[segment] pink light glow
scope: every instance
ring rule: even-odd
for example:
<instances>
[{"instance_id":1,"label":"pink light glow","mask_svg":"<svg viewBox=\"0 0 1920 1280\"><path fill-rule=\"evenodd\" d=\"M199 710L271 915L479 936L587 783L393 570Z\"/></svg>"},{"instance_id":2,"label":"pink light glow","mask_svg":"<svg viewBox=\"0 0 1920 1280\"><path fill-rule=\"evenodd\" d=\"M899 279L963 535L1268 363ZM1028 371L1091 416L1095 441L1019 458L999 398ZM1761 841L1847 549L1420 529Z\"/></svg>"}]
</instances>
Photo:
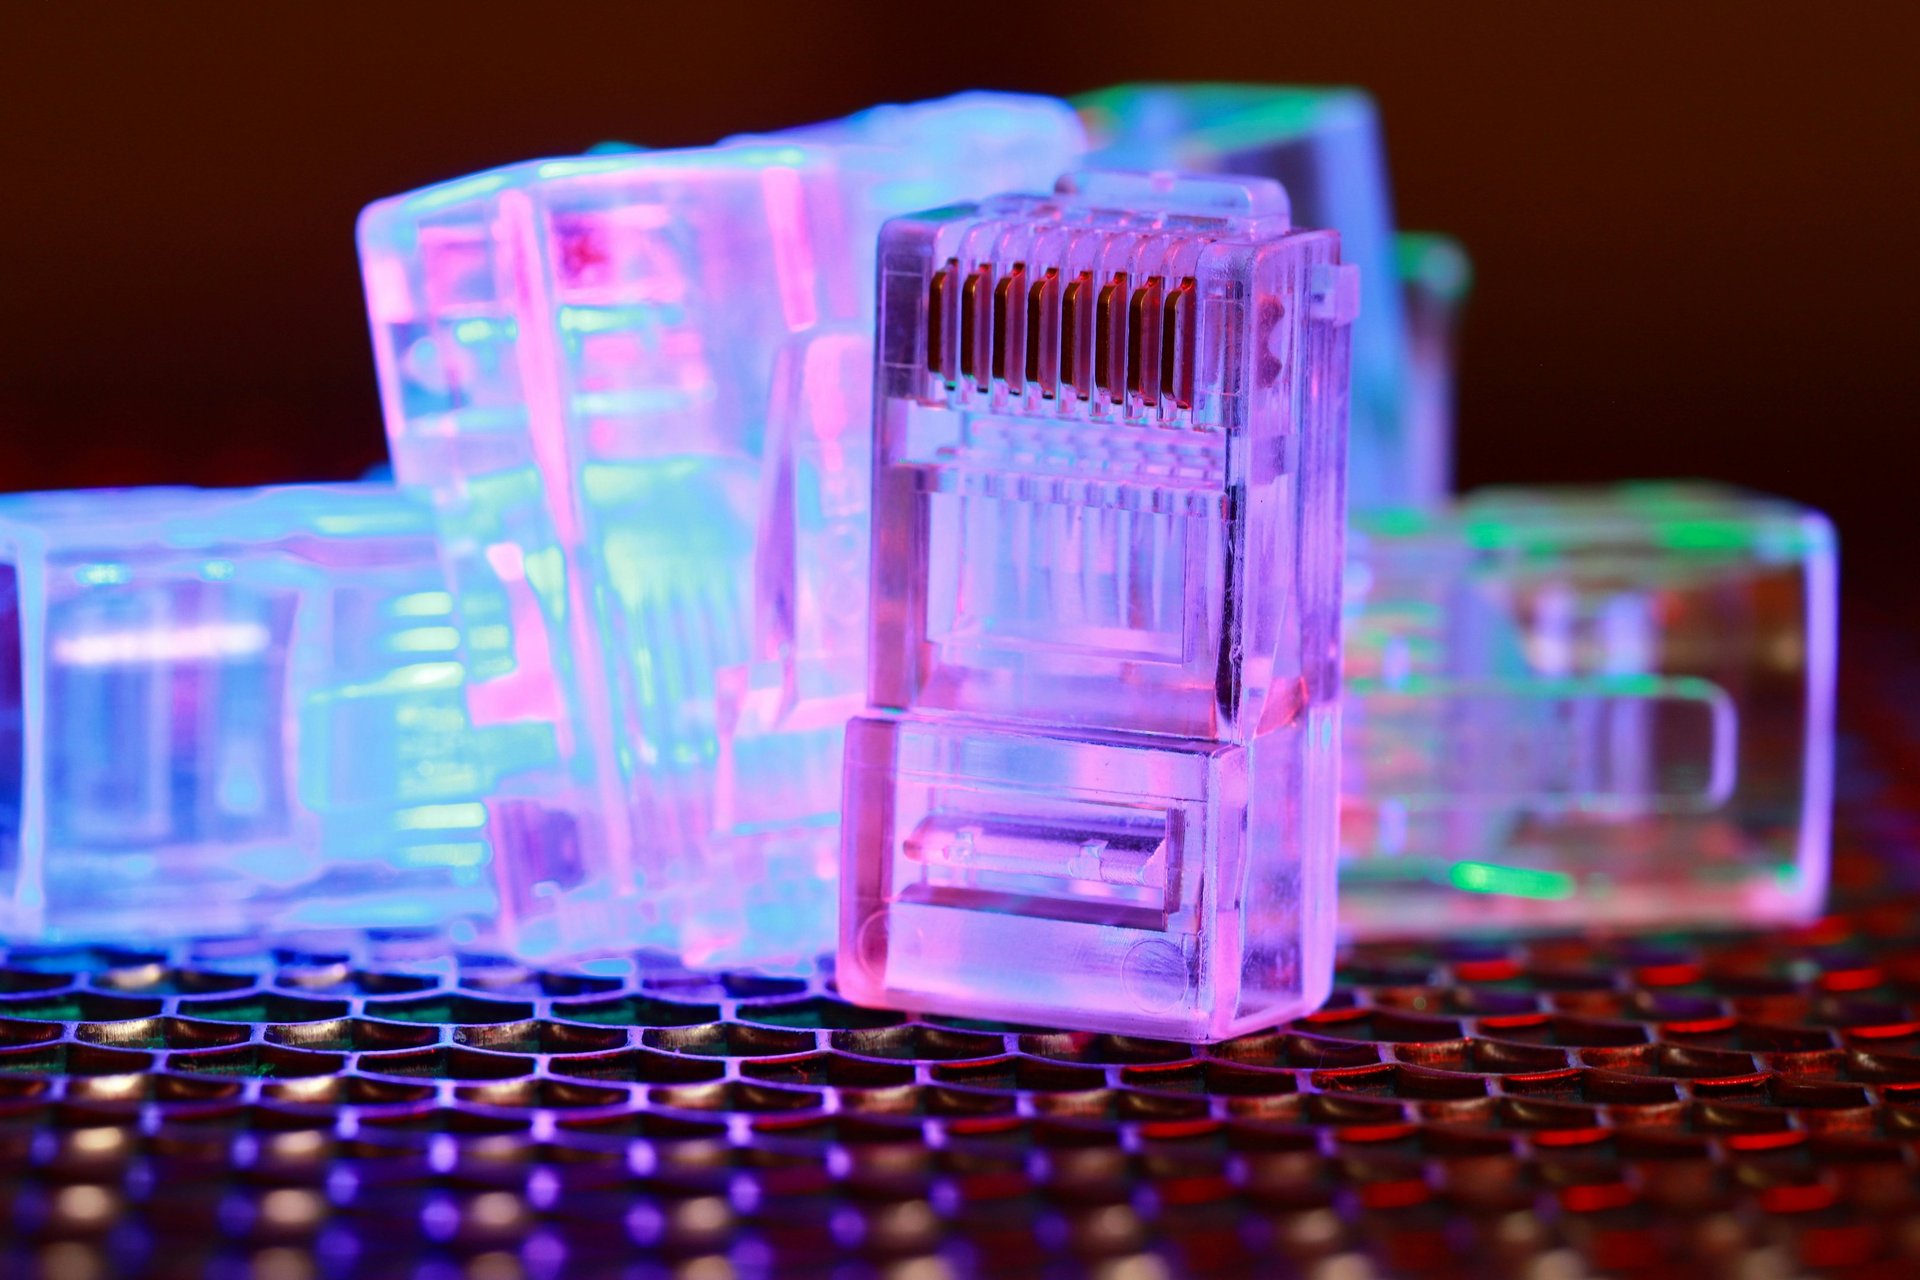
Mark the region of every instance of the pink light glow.
<instances>
[{"instance_id":1,"label":"pink light glow","mask_svg":"<svg viewBox=\"0 0 1920 1280\"><path fill-rule=\"evenodd\" d=\"M813 327L818 321L814 256L808 228L804 199L805 191L798 172L789 168L767 169L762 180L767 203L772 244L783 311L788 329L797 333Z\"/></svg>"},{"instance_id":2,"label":"pink light glow","mask_svg":"<svg viewBox=\"0 0 1920 1280\"><path fill-rule=\"evenodd\" d=\"M509 675L471 685L469 691L470 712L476 724L486 725L530 721L554 721L562 742L570 741L570 724L562 714L563 703L553 673L551 649L540 604L525 576L524 557L518 544L500 543L487 547L486 560L498 576L507 595L513 631L515 670Z\"/></svg>"}]
</instances>

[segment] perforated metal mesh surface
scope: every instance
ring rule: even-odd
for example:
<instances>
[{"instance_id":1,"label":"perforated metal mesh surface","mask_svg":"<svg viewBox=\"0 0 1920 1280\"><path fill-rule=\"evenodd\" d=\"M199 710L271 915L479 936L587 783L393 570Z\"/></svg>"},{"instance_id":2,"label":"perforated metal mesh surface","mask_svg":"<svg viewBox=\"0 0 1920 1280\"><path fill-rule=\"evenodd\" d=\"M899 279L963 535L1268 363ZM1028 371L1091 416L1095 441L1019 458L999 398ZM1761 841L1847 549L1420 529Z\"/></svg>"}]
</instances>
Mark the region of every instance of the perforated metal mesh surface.
<instances>
[{"instance_id":1,"label":"perforated metal mesh surface","mask_svg":"<svg viewBox=\"0 0 1920 1280\"><path fill-rule=\"evenodd\" d=\"M1920 1275L1920 919L1904 879L1920 836L1911 783L1917 735L1892 695L1857 707L1845 772L1837 915L1793 935L1378 947L1348 955L1332 1006L1295 1026L1211 1047L914 1018L854 1008L834 997L829 978L693 973L632 960L552 973L448 949L419 936L208 942L164 952L13 949L0 964L1 1274L470 1277L822 1274L926 1280L947 1275L1296 1275L1345 1280L1373 1275L1770 1277Z\"/></svg>"}]
</instances>

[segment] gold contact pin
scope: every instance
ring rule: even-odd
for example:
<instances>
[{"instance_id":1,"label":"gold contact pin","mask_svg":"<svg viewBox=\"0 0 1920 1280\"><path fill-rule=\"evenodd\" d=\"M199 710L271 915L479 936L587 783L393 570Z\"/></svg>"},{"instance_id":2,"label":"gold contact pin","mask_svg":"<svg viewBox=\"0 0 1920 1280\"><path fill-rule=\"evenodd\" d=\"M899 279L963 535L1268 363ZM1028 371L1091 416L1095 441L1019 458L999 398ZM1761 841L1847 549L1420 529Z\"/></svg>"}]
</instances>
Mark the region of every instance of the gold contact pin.
<instances>
[{"instance_id":1,"label":"gold contact pin","mask_svg":"<svg viewBox=\"0 0 1920 1280\"><path fill-rule=\"evenodd\" d=\"M993 287L991 265L981 263L967 278L962 288L960 311L960 373L972 377L978 386L984 387L990 382Z\"/></svg>"},{"instance_id":2,"label":"gold contact pin","mask_svg":"<svg viewBox=\"0 0 1920 1280\"><path fill-rule=\"evenodd\" d=\"M1110 281L1100 289L1096 310L1095 325L1094 380L1096 385L1115 399L1123 398L1124 389L1120 382L1125 369L1128 290L1127 273L1116 272Z\"/></svg>"},{"instance_id":3,"label":"gold contact pin","mask_svg":"<svg viewBox=\"0 0 1920 1280\"><path fill-rule=\"evenodd\" d=\"M1065 289L1062 310L1061 355L1063 384L1070 386L1081 401L1090 399L1092 388L1091 374L1094 328L1092 315L1094 296L1091 273L1082 270Z\"/></svg>"},{"instance_id":4,"label":"gold contact pin","mask_svg":"<svg viewBox=\"0 0 1920 1280\"><path fill-rule=\"evenodd\" d=\"M1151 276L1134 291L1130 300L1127 353L1127 385L1129 390L1139 396L1143 406L1155 406L1159 403L1162 371L1161 350L1163 328L1159 322L1164 285L1161 277Z\"/></svg>"},{"instance_id":5,"label":"gold contact pin","mask_svg":"<svg viewBox=\"0 0 1920 1280\"><path fill-rule=\"evenodd\" d=\"M1163 392L1173 398L1178 409L1192 409L1195 392L1195 355L1197 324L1197 287L1194 277L1186 277L1167 295L1164 307L1161 380Z\"/></svg>"},{"instance_id":6,"label":"gold contact pin","mask_svg":"<svg viewBox=\"0 0 1920 1280\"><path fill-rule=\"evenodd\" d=\"M934 374L942 378L949 387L956 384L956 375L948 350L950 330L949 315L952 303L954 279L958 271L957 259L949 259L947 264L934 272L929 287L927 330L927 367Z\"/></svg>"},{"instance_id":7,"label":"gold contact pin","mask_svg":"<svg viewBox=\"0 0 1920 1280\"><path fill-rule=\"evenodd\" d=\"M1024 263L1015 263L995 287L993 303L992 373L994 378L1005 382L1012 394L1024 392L1026 377L1027 312Z\"/></svg>"},{"instance_id":8,"label":"gold contact pin","mask_svg":"<svg viewBox=\"0 0 1920 1280\"><path fill-rule=\"evenodd\" d=\"M1063 323L1060 274L1056 268L1048 268L1032 285L1028 293L1026 381L1039 385L1043 398L1051 399L1056 396L1060 385L1061 341Z\"/></svg>"}]
</instances>

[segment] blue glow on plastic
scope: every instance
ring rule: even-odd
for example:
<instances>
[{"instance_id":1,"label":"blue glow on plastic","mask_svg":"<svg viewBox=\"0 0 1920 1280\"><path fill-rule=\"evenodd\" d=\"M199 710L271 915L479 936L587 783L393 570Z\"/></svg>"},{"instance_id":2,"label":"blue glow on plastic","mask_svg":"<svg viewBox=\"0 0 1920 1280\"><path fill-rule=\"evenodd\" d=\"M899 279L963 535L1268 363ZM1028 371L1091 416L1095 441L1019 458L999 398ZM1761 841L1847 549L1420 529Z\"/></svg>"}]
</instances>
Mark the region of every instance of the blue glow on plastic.
<instances>
[{"instance_id":1,"label":"blue glow on plastic","mask_svg":"<svg viewBox=\"0 0 1920 1280\"><path fill-rule=\"evenodd\" d=\"M396 476L432 500L471 658L470 714L514 750L490 799L508 940L529 955L655 944L701 962L806 960L831 943L841 735L863 699L874 245L880 221L906 209L1008 187L1045 189L1084 149L1077 117L1056 100L972 95L698 151L614 152L518 165L377 203L361 217L363 267Z\"/></svg>"},{"instance_id":2,"label":"blue glow on plastic","mask_svg":"<svg viewBox=\"0 0 1920 1280\"><path fill-rule=\"evenodd\" d=\"M425 507L384 485L347 484L243 490L141 489L0 496L0 926L10 937L148 937L252 928L435 923L492 909L482 741L468 732L458 638Z\"/></svg>"},{"instance_id":3,"label":"blue glow on plastic","mask_svg":"<svg viewBox=\"0 0 1920 1280\"><path fill-rule=\"evenodd\" d=\"M1278 179L1290 194L1295 223L1340 231L1344 260L1359 267L1364 298L1352 337L1353 379L1348 471L1348 503L1355 510L1436 503L1448 492L1451 470L1450 365L1424 358L1432 342L1409 330L1408 300L1402 293L1386 161L1377 110L1362 90L1219 84L1175 85L1139 84L1106 89L1077 99L1092 139L1091 163L1112 167L1258 175ZM1409 247L1417 253L1439 254L1462 268L1465 260L1457 248L1428 238ZM1450 328L1451 308L1439 313L1430 305L1415 317L1428 333ZM1431 286L1432 258L1415 263L1412 284Z\"/></svg>"}]
</instances>

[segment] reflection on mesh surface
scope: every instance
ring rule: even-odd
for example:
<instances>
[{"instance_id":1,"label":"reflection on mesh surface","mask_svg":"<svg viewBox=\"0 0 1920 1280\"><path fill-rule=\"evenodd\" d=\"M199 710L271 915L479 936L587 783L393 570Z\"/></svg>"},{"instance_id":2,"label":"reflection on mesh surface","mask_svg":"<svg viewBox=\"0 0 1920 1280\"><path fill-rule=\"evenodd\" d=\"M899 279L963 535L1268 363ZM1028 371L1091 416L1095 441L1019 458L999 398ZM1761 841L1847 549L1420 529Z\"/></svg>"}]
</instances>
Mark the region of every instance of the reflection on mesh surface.
<instances>
[{"instance_id":1,"label":"reflection on mesh surface","mask_svg":"<svg viewBox=\"0 0 1920 1280\"><path fill-rule=\"evenodd\" d=\"M1280 1029L1208 1046L911 1017L852 1007L834 995L830 979L687 971L632 959L564 972L450 953L429 936L207 942L165 953L16 949L0 960L0 1139L5 1167L0 1274L473 1276L1106 1274L1489 1275L1659 1274L1674 1255L1695 1275L1909 1275L1920 1255L1912 1149L1920 1129L1920 929L1909 862L1920 826L1900 802L1920 739L1885 699L1853 708L1859 736L1846 741L1837 914L1791 935L1362 947L1345 956L1331 1007Z\"/></svg>"}]
</instances>

